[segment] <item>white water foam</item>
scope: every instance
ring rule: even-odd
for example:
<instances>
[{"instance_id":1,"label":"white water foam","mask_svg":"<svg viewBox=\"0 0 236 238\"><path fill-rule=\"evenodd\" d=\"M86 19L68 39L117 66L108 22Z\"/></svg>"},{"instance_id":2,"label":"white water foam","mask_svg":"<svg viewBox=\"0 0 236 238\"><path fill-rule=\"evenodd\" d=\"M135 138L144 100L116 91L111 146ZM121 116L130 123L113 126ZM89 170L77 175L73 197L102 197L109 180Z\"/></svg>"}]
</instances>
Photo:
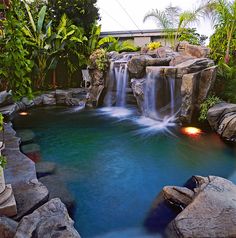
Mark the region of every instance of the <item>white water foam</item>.
<instances>
[{"instance_id":1,"label":"white water foam","mask_svg":"<svg viewBox=\"0 0 236 238\"><path fill-rule=\"evenodd\" d=\"M100 112L108 116L119 118L127 118L132 115L133 111L130 109L123 107L105 107L100 109L99 108L99 112Z\"/></svg>"},{"instance_id":2,"label":"white water foam","mask_svg":"<svg viewBox=\"0 0 236 238\"><path fill-rule=\"evenodd\" d=\"M171 127L172 129L177 126L176 125L175 121L175 117L166 117L163 119L159 120L155 120L151 118L143 116L140 117L135 119L134 122L138 124L141 128L136 131L135 132L136 135L150 136L163 132L163 133L167 133L172 135L175 136L171 131Z\"/></svg>"}]
</instances>

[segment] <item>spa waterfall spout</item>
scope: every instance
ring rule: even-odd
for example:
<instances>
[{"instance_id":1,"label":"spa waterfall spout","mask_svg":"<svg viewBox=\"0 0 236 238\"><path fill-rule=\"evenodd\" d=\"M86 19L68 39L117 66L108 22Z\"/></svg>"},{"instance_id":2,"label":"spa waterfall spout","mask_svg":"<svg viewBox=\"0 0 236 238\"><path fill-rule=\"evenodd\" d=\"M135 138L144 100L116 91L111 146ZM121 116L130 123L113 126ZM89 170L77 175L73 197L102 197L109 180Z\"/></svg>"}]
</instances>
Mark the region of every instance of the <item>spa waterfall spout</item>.
<instances>
[{"instance_id":1,"label":"spa waterfall spout","mask_svg":"<svg viewBox=\"0 0 236 238\"><path fill-rule=\"evenodd\" d=\"M126 105L126 90L128 82L128 74L127 63L122 63L118 66L113 63L115 62L112 62L110 68L109 76L108 89L107 94L105 98L105 105L109 107L113 106L114 105L118 107L125 107Z\"/></svg>"},{"instance_id":2,"label":"spa waterfall spout","mask_svg":"<svg viewBox=\"0 0 236 238\"><path fill-rule=\"evenodd\" d=\"M175 76L175 72L173 68L169 67L150 67L146 72L146 76L142 78L136 79L131 79L132 88L138 104L141 113L145 117L160 121L167 120L175 121L176 115L179 111L180 105L181 100L179 100L180 96L180 88Z\"/></svg>"}]
</instances>

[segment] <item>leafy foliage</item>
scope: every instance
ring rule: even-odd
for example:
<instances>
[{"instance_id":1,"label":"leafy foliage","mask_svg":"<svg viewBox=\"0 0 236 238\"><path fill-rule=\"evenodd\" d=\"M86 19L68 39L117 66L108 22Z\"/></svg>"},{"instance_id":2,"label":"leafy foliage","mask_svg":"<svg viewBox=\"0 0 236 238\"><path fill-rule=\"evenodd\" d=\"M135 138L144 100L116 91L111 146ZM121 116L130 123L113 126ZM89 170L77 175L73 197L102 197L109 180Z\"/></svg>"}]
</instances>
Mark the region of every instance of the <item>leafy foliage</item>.
<instances>
[{"instance_id":1,"label":"leafy foliage","mask_svg":"<svg viewBox=\"0 0 236 238\"><path fill-rule=\"evenodd\" d=\"M43 5L38 14L37 18L32 15L30 7L25 1L25 6L27 11L30 24L25 26L23 29L23 31L28 38L30 49L33 52L32 57L35 62L35 71L37 76L35 84L35 88L40 88L44 86L45 77L50 70L55 70L57 66L59 59L63 57L67 64L70 72L78 68L72 68L69 55L75 56L74 59L79 58L77 65L80 63L80 59L84 57L82 53L83 46L87 39L84 35L82 29L74 25L69 20L64 13L61 18L58 26L53 28L52 25L52 21L47 22L46 19L47 7ZM52 86L55 87L55 79Z\"/></svg>"},{"instance_id":2,"label":"leafy foliage","mask_svg":"<svg viewBox=\"0 0 236 238\"><path fill-rule=\"evenodd\" d=\"M6 164L7 164L7 160L5 156L1 155L0 156L0 167L5 168Z\"/></svg>"},{"instance_id":3,"label":"leafy foliage","mask_svg":"<svg viewBox=\"0 0 236 238\"><path fill-rule=\"evenodd\" d=\"M105 48L108 52L112 51L116 51L120 53L123 52L134 52L138 50L138 47L134 46L134 44L130 41L126 41L118 42L120 41L112 36L108 36L103 38L98 41L98 47Z\"/></svg>"},{"instance_id":4,"label":"leafy foliage","mask_svg":"<svg viewBox=\"0 0 236 238\"><path fill-rule=\"evenodd\" d=\"M210 57L217 63L223 61L225 58L225 53L227 50L228 42L226 29L223 27L217 27L217 28L214 33L210 38L209 46L211 50L211 54ZM232 38L229 48L230 61L233 62L236 58L236 30L232 36Z\"/></svg>"},{"instance_id":5,"label":"leafy foliage","mask_svg":"<svg viewBox=\"0 0 236 238\"><path fill-rule=\"evenodd\" d=\"M232 54L232 50L235 46L236 19L236 1L218 0L210 0L205 6L205 12L207 12L210 16L214 25L215 30L216 30L215 34L211 37L210 41L210 45L213 50L213 59L219 60L223 58L224 58L225 63L229 64ZM219 50L213 47L217 47L221 46ZM222 50L224 50L224 55L222 54ZM218 44L217 46L217 42L218 40Z\"/></svg>"},{"instance_id":6,"label":"leafy foliage","mask_svg":"<svg viewBox=\"0 0 236 238\"><path fill-rule=\"evenodd\" d=\"M201 35L198 33L197 33L195 28L184 28L180 30L179 36L178 40L181 41L186 41L190 43L190 44L197 45L204 45L205 43L206 38L207 40L207 36L203 35Z\"/></svg>"},{"instance_id":7,"label":"leafy foliage","mask_svg":"<svg viewBox=\"0 0 236 238\"><path fill-rule=\"evenodd\" d=\"M210 108L219 103L222 101L220 98L214 95L212 95L208 97L200 106L200 113L199 120L202 121L203 121L207 119L207 113Z\"/></svg>"},{"instance_id":8,"label":"leafy foliage","mask_svg":"<svg viewBox=\"0 0 236 238\"><path fill-rule=\"evenodd\" d=\"M21 7L21 3L16 0L11 1L11 7L6 13L6 19L2 23L4 28L4 32L2 36L0 36L0 71L1 83L2 87L9 88L13 91L13 95L16 99L25 96L32 97L31 82L29 75L32 69L33 63L30 59L30 54L27 48L28 43L27 38L22 31L26 23L23 17L24 15Z\"/></svg>"},{"instance_id":9,"label":"leafy foliage","mask_svg":"<svg viewBox=\"0 0 236 238\"><path fill-rule=\"evenodd\" d=\"M96 68L101 71L105 71L106 70L108 66L108 61L109 63L108 58L106 52L106 50L102 49L98 49L94 51L90 56L91 67L92 66Z\"/></svg>"},{"instance_id":10,"label":"leafy foliage","mask_svg":"<svg viewBox=\"0 0 236 238\"><path fill-rule=\"evenodd\" d=\"M0 115L0 131L2 131L4 126L4 118L1 112Z\"/></svg>"},{"instance_id":11,"label":"leafy foliage","mask_svg":"<svg viewBox=\"0 0 236 238\"><path fill-rule=\"evenodd\" d=\"M99 16L98 9L96 5L97 0L48 0L48 4L50 16L50 20L52 18L54 26L59 24L59 20L65 13L70 20L71 20L74 25L82 27L85 31L85 34L88 38L90 35L90 33L93 26L96 21L99 20Z\"/></svg>"},{"instance_id":12,"label":"leafy foliage","mask_svg":"<svg viewBox=\"0 0 236 238\"><path fill-rule=\"evenodd\" d=\"M161 47L161 43L158 41L156 42L150 42L147 46L148 50L154 50L160 47Z\"/></svg>"},{"instance_id":13,"label":"leafy foliage","mask_svg":"<svg viewBox=\"0 0 236 238\"><path fill-rule=\"evenodd\" d=\"M143 21L145 22L146 20L150 18L154 20L157 24L159 28L163 29L165 33L165 41L166 41L170 42L173 47L178 38L181 31L181 29L185 28L191 24L197 22L200 16L201 11L200 7L194 10L188 11L183 11L178 7L174 7L170 5L171 6L167 7L164 11L161 11L157 9L153 9L147 13L144 17Z\"/></svg>"},{"instance_id":14,"label":"leafy foliage","mask_svg":"<svg viewBox=\"0 0 236 238\"><path fill-rule=\"evenodd\" d=\"M220 97L226 101L233 103L236 103L236 68L235 63L231 63L231 65L227 65L226 63L220 62L218 68L218 72L216 85L216 89L217 93Z\"/></svg>"}]
</instances>

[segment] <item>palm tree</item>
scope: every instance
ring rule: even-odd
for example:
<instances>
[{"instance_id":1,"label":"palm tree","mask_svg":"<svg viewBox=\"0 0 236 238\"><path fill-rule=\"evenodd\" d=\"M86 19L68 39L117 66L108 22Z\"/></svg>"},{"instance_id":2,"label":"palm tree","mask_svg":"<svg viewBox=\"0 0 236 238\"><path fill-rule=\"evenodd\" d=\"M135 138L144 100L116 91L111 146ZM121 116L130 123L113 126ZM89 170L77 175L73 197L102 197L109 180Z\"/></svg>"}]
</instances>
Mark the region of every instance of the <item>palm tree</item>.
<instances>
[{"instance_id":1,"label":"palm tree","mask_svg":"<svg viewBox=\"0 0 236 238\"><path fill-rule=\"evenodd\" d=\"M211 20L215 29L219 29L220 28L224 30L225 30L227 37L227 45L225 55L225 63L229 64L230 56L230 49L232 41L233 35L236 29L236 1L234 0L233 2L225 0L207 0L207 2L206 3L202 5L202 10L206 16L208 16Z\"/></svg>"},{"instance_id":2,"label":"palm tree","mask_svg":"<svg viewBox=\"0 0 236 238\"><path fill-rule=\"evenodd\" d=\"M155 20L154 21L158 27L159 28L163 29L164 33L166 34L165 39L165 45L166 43L166 37L170 42L172 41L173 31L177 26L178 24L178 19L180 12L180 8L178 7L174 7L171 5L167 6L164 11L161 11L157 9L153 9L147 13L145 15L143 21L144 22L149 19Z\"/></svg>"},{"instance_id":3,"label":"palm tree","mask_svg":"<svg viewBox=\"0 0 236 238\"><path fill-rule=\"evenodd\" d=\"M167 38L168 37L170 41L172 36L167 33L171 33L175 32L175 38L174 42L175 44L177 40L182 28L183 29L192 23L197 22L200 15L201 9L202 8L198 8L195 10L190 11L190 10L183 11L178 7L174 7L170 5L163 11L157 10L159 9L154 9L150 11L145 15L143 20L144 22L148 19L152 18L157 24L157 26L164 30L167 34Z\"/></svg>"}]
</instances>

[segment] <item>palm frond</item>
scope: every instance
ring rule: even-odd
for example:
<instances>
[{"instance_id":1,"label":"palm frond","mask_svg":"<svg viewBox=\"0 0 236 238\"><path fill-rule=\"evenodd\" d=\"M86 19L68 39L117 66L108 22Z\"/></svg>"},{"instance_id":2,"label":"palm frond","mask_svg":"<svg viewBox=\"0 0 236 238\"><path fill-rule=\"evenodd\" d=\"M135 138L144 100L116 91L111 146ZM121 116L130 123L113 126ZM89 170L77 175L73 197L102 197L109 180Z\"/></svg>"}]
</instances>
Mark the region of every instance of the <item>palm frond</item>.
<instances>
[{"instance_id":1,"label":"palm frond","mask_svg":"<svg viewBox=\"0 0 236 238\"><path fill-rule=\"evenodd\" d=\"M165 29L172 28L173 26L173 25L168 18L168 17L165 11L160 11L157 9L153 9L146 14L145 15L143 21L144 23L147 19L151 19L155 21L155 22L158 26L159 27L163 29Z\"/></svg>"}]
</instances>

